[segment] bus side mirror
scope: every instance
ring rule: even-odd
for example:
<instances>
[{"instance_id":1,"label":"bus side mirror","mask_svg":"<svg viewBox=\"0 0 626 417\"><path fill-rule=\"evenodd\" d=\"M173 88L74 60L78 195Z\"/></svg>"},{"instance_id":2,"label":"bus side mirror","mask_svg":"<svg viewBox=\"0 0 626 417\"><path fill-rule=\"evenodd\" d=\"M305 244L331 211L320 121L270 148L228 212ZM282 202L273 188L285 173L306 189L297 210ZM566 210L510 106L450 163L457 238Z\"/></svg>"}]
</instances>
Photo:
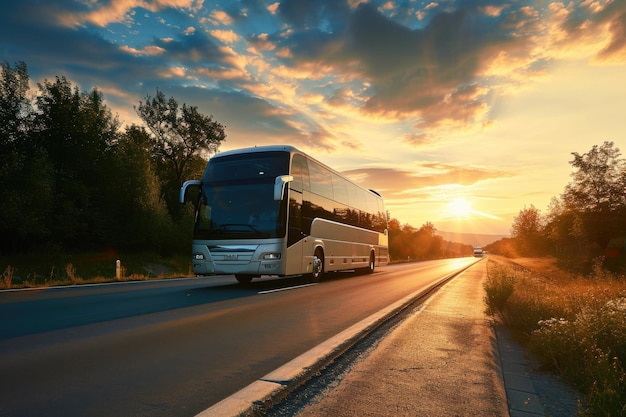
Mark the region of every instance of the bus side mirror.
<instances>
[{"instance_id":1,"label":"bus side mirror","mask_svg":"<svg viewBox=\"0 0 626 417\"><path fill-rule=\"evenodd\" d=\"M185 199L186 189L190 186L200 186L202 181L198 180L187 180L189 181L185 181L181 187L179 195L179 201L182 205L183 204L185 203Z\"/></svg>"},{"instance_id":2,"label":"bus side mirror","mask_svg":"<svg viewBox=\"0 0 626 417\"><path fill-rule=\"evenodd\" d=\"M279 201L283 199L285 185L289 182L293 181L294 177L291 175L282 175L275 178L274 193L274 200Z\"/></svg>"}]
</instances>

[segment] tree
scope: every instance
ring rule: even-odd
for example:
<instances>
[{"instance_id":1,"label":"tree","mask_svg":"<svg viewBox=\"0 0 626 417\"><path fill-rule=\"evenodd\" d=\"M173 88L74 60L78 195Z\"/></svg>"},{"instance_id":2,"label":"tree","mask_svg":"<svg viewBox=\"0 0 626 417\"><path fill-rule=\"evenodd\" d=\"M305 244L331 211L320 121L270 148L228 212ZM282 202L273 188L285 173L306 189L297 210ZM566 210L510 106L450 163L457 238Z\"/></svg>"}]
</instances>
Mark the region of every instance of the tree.
<instances>
[{"instance_id":1,"label":"tree","mask_svg":"<svg viewBox=\"0 0 626 417\"><path fill-rule=\"evenodd\" d=\"M401 225L397 219L392 218L388 221L389 241L389 253L392 260L413 260L436 259L444 257L460 256L467 255L471 249L471 246L457 243L445 242L441 236L437 235L437 230L431 222L427 222L417 229L408 224Z\"/></svg>"},{"instance_id":2,"label":"tree","mask_svg":"<svg viewBox=\"0 0 626 417\"><path fill-rule=\"evenodd\" d=\"M437 230L433 223L429 222L424 223L419 230L419 231L429 238L434 238L437 234Z\"/></svg>"},{"instance_id":3,"label":"tree","mask_svg":"<svg viewBox=\"0 0 626 417\"><path fill-rule=\"evenodd\" d=\"M0 156L0 224L0 251L21 251L33 243L48 238L50 234L47 225L47 220L51 211L53 196L53 185L52 170L46 152L28 141L32 126L33 112L28 95L30 90L28 72L25 62L19 62L13 68L5 61L0 70Z\"/></svg>"},{"instance_id":4,"label":"tree","mask_svg":"<svg viewBox=\"0 0 626 417\"><path fill-rule=\"evenodd\" d=\"M575 222L579 235L588 241L597 244L599 248L604 249L611 238L626 234L626 162L621 157L620 150L614 146L613 142L605 142L600 146L594 145L590 151L581 155L575 152L571 154L575 157L570 163L576 170L572 174L573 180L566 187L561 197L566 211L575 214Z\"/></svg>"},{"instance_id":5,"label":"tree","mask_svg":"<svg viewBox=\"0 0 626 417\"><path fill-rule=\"evenodd\" d=\"M3 154L0 164L0 252L21 252L33 247L38 247L41 242L47 241L51 235L49 220L53 212L54 192L54 185L53 170L46 153L41 148L33 148L29 150L22 151L12 150Z\"/></svg>"},{"instance_id":6,"label":"tree","mask_svg":"<svg viewBox=\"0 0 626 417\"><path fill-rule=\"evenodd\" d=\"M116 246L142 250L149 249L160 251L165 242L172 240L173 226L164 201L161 198L161 187L152 162L151 155L152 142L149 133L142 127L131 125L126 128L115 147L116 160L115 169L117 180L111 183L116 202L114 215L118 220L114 232Z\"/></svg>"},{"instance_id":7,"label":"tree","mask_svg":"<svg viewBox=\"0 0 626 417\"><path fill-rule=\"evenodd\" d=\"M37 139L40 145L47 150L57 169L65 174L73 176L80 173L87 173L94 169L98 169L117 138L118 131L120 124L105 104L102 94L96 89L88 93L81 93L78 86L74 86L64 77L56 77L55 83L45 80L42 84L38 84L40 94L37 98L37 113L35 119L35 127L38 132Z\"/></svg>"},{"instance_id":8,"label":"tree","mask_svg":"<svg viewBox=\"0 0 626 417\"><path fill-rule=\"evenodd\" d=\"M13 68L6 60L0 68L0 141L4 150L7 145L14 144L23 139L28 132L32 115L32 108L28 97L27 96L29 89L29 78L26 64L23 62L18 62Z\"/></svg>"},{"instance_id":9,"label":"tree","mask_svg":"<svg viewBox=\"0 0 626 417\"><path fill-rule=\"evenodd\" d=\"M215 153L226 136L223 126L208 116L201 114L195 106L187 106L184 102L181 109L173 97L166 99L165 94L157 89L156 97L147 96L145 103L140 101L139 106L135 108L139 116L152 134L153 145L152 154L157 166L157 171L162 183L166 201L171 214L175 216L178 212L177 191L184 180L189 178L201 165L203 169L207 161L202 157L208 157L211 153Z\"/></svg>"},{"instance_id":10,"label":"tree","mask_svg":"<svg viewBox=\"0 0 626 417\"><path fill-rule=\"evenodd\" d=\"M443 242L443 239L437 235L437 230L431 222L426 222L412 235L415 243L415 248L418 259L435 259L441 257L443 250L442 246Z\"/></svg>"},{"instance_id":11,"label":"tree","mask_svg":"<svg viewBox=\"0 0 626 417\"><path fill-rule=\"evenodd\" d=\"M516 245L521 255L540 255L545 249L545 241L543 227L543 222L540 211L532 205L528 208L524 207L513 220L511 231L512 236L515 240Z\"/></svg>"},{"instance_id":12,"label":"tree","mask_svg":"<svg viewBox=\"0 0 626 417\"><path fill-rule=\"evenodd\" d=\"M101 245L108 239L112 225L116 220L109 215L115 202L113 196L108 193L108 185L115 182L115 174L111 170L112 147L117 138L119 123L105 104L101 93L95 89L88 93L82 93L64 77L56 77L54 83L46 80L38 85L40 92L36 100L37 110L34 120L33 146L44 150L53 168L54 201L49 225L53 238L62 246L79 247L84 248L86 243L96 246Z\"/></svg>"},{"instance_id":13,"label":"tree","mask_svg":"<svg viewBox=\"0 0 626 417\"><path fill-rule=\"evenodd\" d=\"M544 221L544 235L554 246L554 251L557 256L565 253L571 245L572 241L572 237L570 233L573 227L573 216L565 210L563 202L556 197L552 197Z\"/></svg>"}]
</instances>

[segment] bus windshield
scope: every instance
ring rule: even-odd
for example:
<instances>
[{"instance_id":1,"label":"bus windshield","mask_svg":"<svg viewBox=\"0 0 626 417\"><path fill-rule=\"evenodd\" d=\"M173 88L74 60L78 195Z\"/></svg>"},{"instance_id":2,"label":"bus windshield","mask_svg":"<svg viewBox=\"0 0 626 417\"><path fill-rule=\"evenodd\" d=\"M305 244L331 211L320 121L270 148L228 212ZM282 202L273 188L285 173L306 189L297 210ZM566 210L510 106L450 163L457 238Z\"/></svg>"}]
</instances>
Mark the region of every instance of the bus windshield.
<instances>
[{"instance_id":1,"label":"bus windshield","mask_svg":"<svg viewBox=\"0 0 626 417\"><path fill-rule=\"evenodd\" d=\"M277 176L288 174L289 168L289 153L280 151L234 155L211 159L208 165L202 181L202 186L196 214L194 233L194 239L251 239L284 237L286 228L286 200L274 201L274 181Z\"/></svg>"}]
</instances>

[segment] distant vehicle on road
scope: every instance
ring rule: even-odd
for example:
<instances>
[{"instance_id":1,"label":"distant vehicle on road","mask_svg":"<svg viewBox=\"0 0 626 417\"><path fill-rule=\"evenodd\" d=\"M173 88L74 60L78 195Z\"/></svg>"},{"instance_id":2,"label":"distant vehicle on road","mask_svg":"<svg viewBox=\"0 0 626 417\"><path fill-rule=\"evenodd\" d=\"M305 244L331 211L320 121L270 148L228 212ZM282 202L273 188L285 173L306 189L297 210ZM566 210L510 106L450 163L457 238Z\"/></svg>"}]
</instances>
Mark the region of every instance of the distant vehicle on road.
<instances>
[{"instance_id":1,"label":"distant vehicle on road","mask_svg":"<svg viewBox=\"0 0 626 417\"><path fill-rule=\"evenodd\" d=\"M209 161L202 179L186 181L181 187L179 201L185 203L187 187L198 187L200 192L197 200L192 248L192 268L196 275L233 274L239 282L246 283L262 275L280 276L309 274L318 282L326 271L365 269L372 273L376 266L388 264L388 237L386 213L382 197L376 192L362 188L337 172L291 146L266 146L229 151L215 155Z\"/></svg>"},{"instance_id":2,"label":"distant vehicle on road","mask_svg":"<svg viewBox=\"0 0 626 417\"><path fill-rule=\"evenodd\" d=\"M474 247L473 252L474 257L481 257L485 256L485 252L486 253L482 248L483 247Z\"/></svg>"}]
</instances>

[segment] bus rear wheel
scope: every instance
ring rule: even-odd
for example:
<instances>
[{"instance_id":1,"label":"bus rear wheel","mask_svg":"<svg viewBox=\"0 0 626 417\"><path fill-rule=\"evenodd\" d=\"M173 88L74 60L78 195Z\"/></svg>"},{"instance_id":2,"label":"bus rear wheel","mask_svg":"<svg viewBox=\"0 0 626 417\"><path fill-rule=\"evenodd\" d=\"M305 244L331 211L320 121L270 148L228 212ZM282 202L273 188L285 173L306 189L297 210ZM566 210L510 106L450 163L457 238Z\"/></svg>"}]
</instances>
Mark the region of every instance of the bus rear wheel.
<instances>
[{"instance_id":1,"label":"bus rear wheel","mask_svg":"<svg viewBox=\"0 0 626 417\"><path fill-rule=\"evenodd\" d=\"M244 284L249 284L252 280L254 277L254 275L244 274L236 274L235 277L239 283Z\"/></svg>"},{"instance_id":2,"label":"bus rear wheel","mask_svg":"<svg viewBox=\"0 0 626 417\"><path fill-rule=\"evenodd\" d=\"M368 262L368 267L366 268L366 272L369 274L373 273L375 268L375 256L373 252L370 255L369 264Z\"/></svg>"},{"instance_id":3,"label":"bus rear wheel","mask_svg":"<svg viewBox=\"0 0 626 417\"><path fill-rule=\"evenodd\" d=\"M324 273L324 256L323 252L321 248L317 248L314 254L312 264L312 270L311 277L314 282L319 282L322 280Z\"/></svg>"}]
</instances>

